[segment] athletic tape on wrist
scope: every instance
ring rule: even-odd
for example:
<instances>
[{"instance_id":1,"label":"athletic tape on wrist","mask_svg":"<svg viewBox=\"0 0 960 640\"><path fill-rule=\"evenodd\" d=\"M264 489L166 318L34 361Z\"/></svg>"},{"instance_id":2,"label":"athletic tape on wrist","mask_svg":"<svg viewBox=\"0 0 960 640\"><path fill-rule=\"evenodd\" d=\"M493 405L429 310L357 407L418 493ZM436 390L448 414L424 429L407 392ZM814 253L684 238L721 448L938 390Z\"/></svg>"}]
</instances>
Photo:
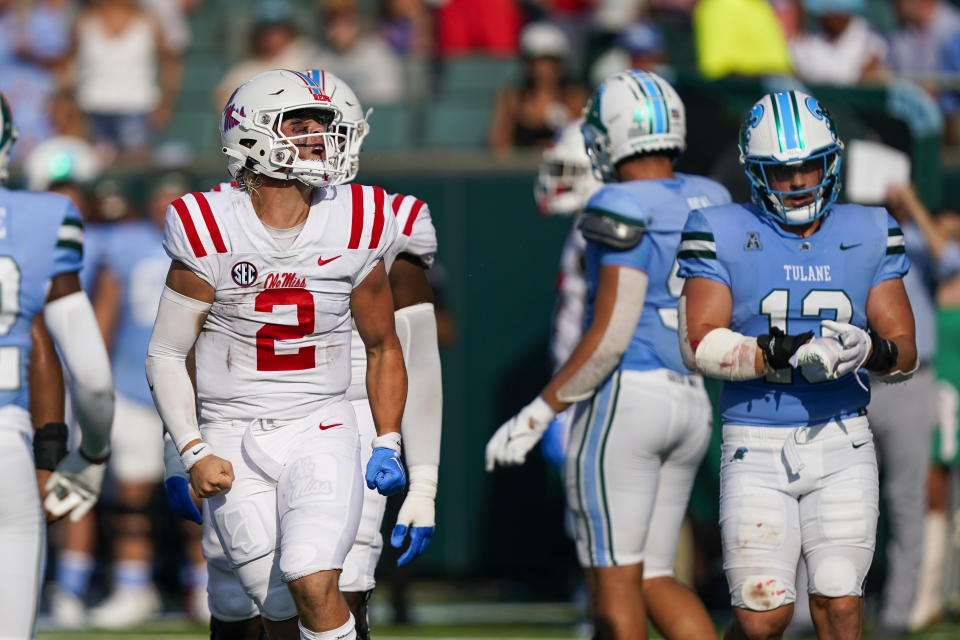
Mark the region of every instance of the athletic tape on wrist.
<instances>
[{"instance_id":1,"label":"athletic tape on wrist","mask_svg":"<svg viewBox=\"0 0 960 640\"><path fill-rule=\"evenodd\" d=\"M373 439L372 444L372 448L389 448L399 455L401 448L401 434L398 432L391 432L379 436Z\"/></svg>"},{"instance_id":2,"label":"athletic tape on wrist","mask_svg":"<svg viewBox=\"0 0 960 640\"><path fill-rule=\"evenodd\" d=\"M203 458L214 454L211 446L204 442L187 448L180 454L180 458L186 470L189 472L196 463Z\"/></svg>"},{"instance_id":3,"label":"athletic tape on wrist","mask_svg":"<svg viewBox=\"0 0 960 640\"><path fill-rule=\"evenodd\" d=\"M417 494L431 499L435 499L437 491L438 481L438 465L415 465L408 468L409 486L408 492Z\"/></svg>"}]
</instances>

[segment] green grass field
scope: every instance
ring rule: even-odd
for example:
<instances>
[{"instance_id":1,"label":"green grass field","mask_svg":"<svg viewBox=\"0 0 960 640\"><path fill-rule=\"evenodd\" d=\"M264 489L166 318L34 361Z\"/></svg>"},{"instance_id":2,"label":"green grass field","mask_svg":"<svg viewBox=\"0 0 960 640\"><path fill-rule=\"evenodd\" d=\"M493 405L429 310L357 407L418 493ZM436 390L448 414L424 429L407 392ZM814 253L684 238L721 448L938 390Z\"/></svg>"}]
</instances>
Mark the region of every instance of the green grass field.
<instances>
[{"instance_id":1,"label":"green grass field","mask_svg":"<svg viewBox=\"0 0 960 640\"><path fill-rule=\"evenodd\" d=\"M587 637L571 626L496 624L475 624L463 625L449 624L400 626L383 624L374 627L374 640L394 640L414 638L422 638L436 640L520 640L524 639L561 640ZM210 636L203 627L174 622L159 622L134 630L119 632L102 631L42 632L38 635L38 640L94 640L102 638L108 640L205 640ZM934 629L909 635L912 640L954 640L960 637L960 623L943 623ZM864 637L870 638L869 631Z\"/></svg>"}]
</instances>

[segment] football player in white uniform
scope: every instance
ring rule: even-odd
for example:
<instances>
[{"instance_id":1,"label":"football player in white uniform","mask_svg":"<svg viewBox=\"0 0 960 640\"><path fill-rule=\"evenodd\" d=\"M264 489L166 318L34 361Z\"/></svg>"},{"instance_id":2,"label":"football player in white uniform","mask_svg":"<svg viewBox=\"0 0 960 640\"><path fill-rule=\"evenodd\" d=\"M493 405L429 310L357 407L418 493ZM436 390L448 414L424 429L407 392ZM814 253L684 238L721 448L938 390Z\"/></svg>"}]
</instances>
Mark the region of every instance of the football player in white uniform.
<instances>
[{"instance_id":1,"label":"football player in white uniform","mask_svg":"<svg viewBox=\"0 0 960 640\"><path fill-rule=\"evenodd\" d=\"M431 265L438 244L427 203L408 195L386 194L384 203L396 217L398 233L384 257L394 301L397 330L403 348L408 376L408 394L401 427L411 484L391 537L391 545L400 548L409 532L410 545L398 561L402 567L422 553L430 541L435 526L435 501L440 448L442 393L436 324L431 289L424 270ZM382 548L380 531L386 499L376 491L366 490L358 535L344 562L339 585L356 619L358 639L369 638L366 605L375 583L374 573ZM214 638L256 637L260 622L255 603L240 596L234 575L211 528L203 541L210 573L211 626ZM330 71L313 70L306 72L342 112L338 130L344 134L351 163L347 179L352 182L358 172L360 147L368 129L365 115L353 90ZM362 451L366 451L376 435L365 384L367 365L361 338L355 334L351 343L352 382L347 394L357 415ZM184 517L200 520L183 483L170 505ZM183 473L178 456L167 455L168 475ZM215 191L229 191L237 186L227 183L216 186ZM175 489L168 483L168 496Z\"/></svg>"},{"instance_id":2,"label":"football player in white uniform","mask_svg":"<svg viewBox=\"0 0 960 640\"><path fill-rule=\"evenodd\" d=\"M0 499L0 564L3 568L3 579L0 583L0 615L3 621L2 638L32 638L45 557L44 521L37 481L48 493L42 504L53 518L70 513L71 520L77 521L93 507L99 496L110 446L110 431L114 407L113 382L107 354L91 305L79 282L83 236L79 213L70 200L60 195L7 190L2 184L6 178L10 150L17 136L6 100L0 93L0 302L0 483L5 488ZM42 382L30 368L33 341L38 335L34 321L41 319L58 347L71 379L70 389L83 441L74 451L66 454L66 426L62 424L46 424L33 433L30 410L36 422L42 408L45 420L54 417L62 419L62 398L56 406L36 407L37 398L30 399L30 383ZM48 365L56 367L55 356L43 356Z\"/></svg>"},{"instance_id":3,"label":"football player in white uniform","mask_svg":"<svg viewBox=\"0 0 960 640\"><path fill-rule=\"evenodd\" d=\"M319 85L300 72L274 70L259 74L239 87L228 102L220 122L221 141L231 175L244 186L227 192L187 194L168 208L164 245L173 260L145 363L156 403L199 497L206 498L204 526L213 528L246 595L254 600L271 638L356 639L354 618L338 588L339 574L360 523L364 474L368 486L388 495L402 490L406 476L400 460L400 422L406 394L406 376L384 258L397 233L395 218L385 211L385 193L373 187L329 185L344 180L350 170L345 136L336 129L342 115ZM370 411L378 433L363 475L356 415L345 394L350 384L351 317L365 345ZM199 423L185 359L195 344Z\"/></svg>"}]
</instances>

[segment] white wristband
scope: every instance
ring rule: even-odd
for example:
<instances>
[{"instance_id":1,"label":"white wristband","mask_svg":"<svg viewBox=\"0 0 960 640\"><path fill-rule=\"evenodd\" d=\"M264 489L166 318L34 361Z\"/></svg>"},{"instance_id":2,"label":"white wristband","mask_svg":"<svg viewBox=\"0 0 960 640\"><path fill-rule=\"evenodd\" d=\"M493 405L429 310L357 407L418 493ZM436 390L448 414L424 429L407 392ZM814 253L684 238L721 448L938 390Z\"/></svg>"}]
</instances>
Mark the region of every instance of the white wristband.
<instances>
[{"instance_id":1,"label":"white wristband","mask_svg":"<svg viewBox=\"0 0 960 640\"><path fill-rule=\"evenodd\" d=\"M401 448L401 434L398 432L390 432L372 439L372 448L389 448L399 455Z\"/></svg>"},{"instance_id":2,"label":"white wristband","mask_svg":"<svg viewBox=\"0 0 960 640\"><path fill-rule=\"evenodd\" d=\"M208 456L213 455L213 451L211 446L204 442L202 442L186 449L180 454L180 458L187 472L189 472L192 468L199 460Z\"/></svg>"}]
</instances>

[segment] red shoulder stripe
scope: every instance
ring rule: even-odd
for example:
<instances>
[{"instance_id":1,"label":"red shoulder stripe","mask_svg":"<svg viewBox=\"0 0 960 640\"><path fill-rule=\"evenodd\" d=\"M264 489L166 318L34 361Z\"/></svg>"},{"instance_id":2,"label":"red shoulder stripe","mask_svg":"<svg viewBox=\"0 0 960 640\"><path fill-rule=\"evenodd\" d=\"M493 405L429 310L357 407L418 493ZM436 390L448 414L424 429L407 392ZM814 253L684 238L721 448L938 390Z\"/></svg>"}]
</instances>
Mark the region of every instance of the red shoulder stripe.
<instances>
[{"instance_id":1,"label":"red shoulder stripe","mask_svg":"<svg viewBox=\"0 0 960 640\"><path fill-rule=\"evenodd\" d=\"M183 226L192 249L196 257L199 258L206 256L206 252L195 227L186 204L182 198L172 201L172 206L175 208Z\"/></svg>"},{"instance_id":2,"label":"red shoulder stripe","mask_svg":"<svg viewBox=\"0 0 960 640\"><path fill-rule=\"evenodd\" d=\"M202 216L212 240L215 248L218 253L226 253L227 251L223 239L209 203L203 193L192 193L200 207Z\"/></svg>"},{"instance_id":3,"label":"red shoulder stripe","mask_svg":"<svg viewBox=\"0 0 960 640\"><path fill-rule=\"evenodd\" d=\"M399 210L401 206L405 196L399 194L395 194L392 199L392 207L395 218L399 215Z\"/></svg>"},{"instance_id":4,"label":"red shoulder stripe","mask_svg":"<svg viewBox=\"0 0 960 640\"><path fill-rule=\"evenodd\" d=\"M383 188L375 186L373 187L375 208L375 215L369 248L374 249L378 247L381 237L384 225L384 212L385 192Z\"/></svg>"},{"instance_id":5,"label":"red shoulder stripe","mask_svg":"<svg viewBox=\"0 0 960 640\"><path fill-rule=\"evenodd\" d=\"M352 220L351 232L348 249L358 249L363 228L364 209L363 194L363 189L361 185L351 182Z\"/></svg>"},{"instance_id":6,"label":"red shoulder stripe","mask_svg":"<svg viewBox=\"0 0 960 640\"><path fill-rule=\"evenodd\" d=\"M402 232L405 235L409 236L411 235L414 223L420 211L426 203L422 200L416 199Z\"/></svg>"}]
</instances>

